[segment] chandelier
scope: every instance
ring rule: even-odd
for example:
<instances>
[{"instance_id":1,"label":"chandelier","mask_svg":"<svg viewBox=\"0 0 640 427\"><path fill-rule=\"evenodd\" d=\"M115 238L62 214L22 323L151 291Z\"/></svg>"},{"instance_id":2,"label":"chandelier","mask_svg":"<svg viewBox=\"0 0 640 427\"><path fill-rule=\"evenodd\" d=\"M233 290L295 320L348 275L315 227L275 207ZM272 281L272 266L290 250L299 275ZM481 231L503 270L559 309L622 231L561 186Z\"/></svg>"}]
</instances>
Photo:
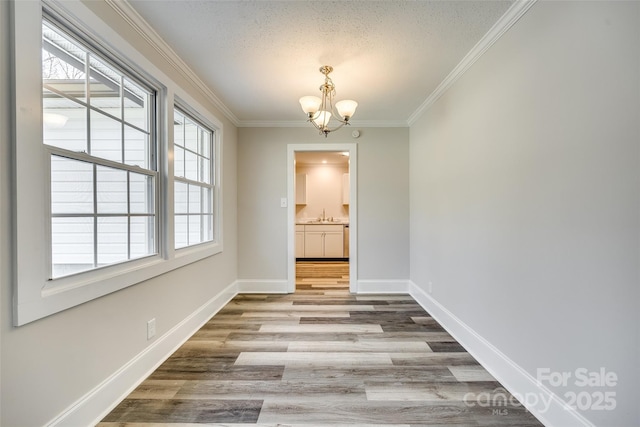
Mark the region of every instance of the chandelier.
<instances>
[{"instance_id":1,"label":"chandelier","mask_svg":"<svg viewBox=\"0 0 640 427\"><path fill-rule=\"evenodd\" d=\"M349 120L355 112L358 102L351 100L337 101L334 106L335 87L329 75L333 70L332 66L324 65L319 70L325 77L325 82L319 88L322 94L322 98L314 96L303 96L299 101L303 110L308 116L308 121L312 123L318 131L326 137L329 133L338 129L345 125L349 125ZM333 128L330 128L330 122L332 116L340 124Z\"/></svg>"}]
</instances>

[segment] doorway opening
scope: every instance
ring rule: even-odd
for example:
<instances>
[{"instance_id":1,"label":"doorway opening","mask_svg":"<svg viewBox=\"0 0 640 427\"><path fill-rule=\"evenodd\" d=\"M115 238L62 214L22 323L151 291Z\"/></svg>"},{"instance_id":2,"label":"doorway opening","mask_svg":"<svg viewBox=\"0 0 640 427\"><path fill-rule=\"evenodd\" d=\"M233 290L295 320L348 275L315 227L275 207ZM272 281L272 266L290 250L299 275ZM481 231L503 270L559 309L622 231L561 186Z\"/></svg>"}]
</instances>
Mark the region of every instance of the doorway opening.
<instances>
[{"instance_id":1,"label":"doorway opening","mask_svg":"<svg viewBox=\"0 0 640 427\"><path fill-rule=\"evenodd\" d=\"M288 191L289 209L289 261L288 292L320 293L337 295L355 291L356 256L355 239L355 157L356 153L355 144L307 144L289 146L289 187Z\"/></svg>"}]
</instances>

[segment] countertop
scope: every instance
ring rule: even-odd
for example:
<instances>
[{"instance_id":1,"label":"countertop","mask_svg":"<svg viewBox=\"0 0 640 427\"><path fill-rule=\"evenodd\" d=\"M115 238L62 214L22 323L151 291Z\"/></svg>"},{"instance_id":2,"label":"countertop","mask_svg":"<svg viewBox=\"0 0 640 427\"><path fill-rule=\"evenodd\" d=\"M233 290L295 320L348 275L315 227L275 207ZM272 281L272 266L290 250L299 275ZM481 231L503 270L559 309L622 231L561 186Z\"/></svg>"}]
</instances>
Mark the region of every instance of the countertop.
<instances>
[{"instance_id":1,"label":"countertop","mask_svg":"<svg viewBox=\"0 0 640 427\"><path fill-rule=\"evenodd\" d=\"M349 225L349 222L340 221L333 220L335 221L324 221L310 220L308 221L298 221L297 220L296 225Z\"/></svg>"}]
</instances>

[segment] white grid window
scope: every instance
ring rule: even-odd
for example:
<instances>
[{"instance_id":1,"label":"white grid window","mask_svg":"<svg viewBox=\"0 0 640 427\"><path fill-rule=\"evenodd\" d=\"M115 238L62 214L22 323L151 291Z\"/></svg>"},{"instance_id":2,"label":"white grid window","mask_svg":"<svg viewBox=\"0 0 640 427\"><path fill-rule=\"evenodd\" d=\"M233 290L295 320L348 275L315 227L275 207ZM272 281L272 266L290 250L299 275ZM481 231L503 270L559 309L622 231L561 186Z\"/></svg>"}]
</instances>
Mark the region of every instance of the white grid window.
<instances>
[{"instance_id":1,"label":"white grid window","mask_svg":"<svg viewBox=\"0 0 640 427\"><path fill-rule=\"evenodd\" d=\"M13 324L19 326L142 282L222 252L221 144L224 125L177 83L123 39L113 38L100 20L81 2L68 2L63 9L55 2L19 1L12 3L9 44L16 55L12 63L10 104L14 123L12 153L15 160L11 178L15 212L12 222L17 244L13 248L15 264L13 302ZM186 107L177 113L183 127L179 132L178 179L173 175L172 141L166 134L165 118L173 122L172 104L196 106L198 113ZM184 199L177 215L184 227L177 233L174 214L174 182ZM174 248L174 236L178 239L179 251Z\"/></svg>"},{"instance_id":2,"label":"white grid window","mask_svg":"<svg viewBox=\"0 0 640 427\"><path fill-rule=\"evenodd\" d=\"M214 196L215 192L214 171L214 131L203 125L185 112L176 107L174 112L174 232L176 249L194 245L214 240Z\"/></svg>"},{"instance_id":3,"label":"white grid window","mask_svg":"<svg viewBox=\"0 0 640 427\"><path fill-rule=\"evenodd\" d=\"M42 26L43 140L48 153L50 172L50 278L57 278L158 253L156 206L157 169L155 137L153 133L155 93L131 76L51 22L44 21Z\"/></svg>"}]
</instances>

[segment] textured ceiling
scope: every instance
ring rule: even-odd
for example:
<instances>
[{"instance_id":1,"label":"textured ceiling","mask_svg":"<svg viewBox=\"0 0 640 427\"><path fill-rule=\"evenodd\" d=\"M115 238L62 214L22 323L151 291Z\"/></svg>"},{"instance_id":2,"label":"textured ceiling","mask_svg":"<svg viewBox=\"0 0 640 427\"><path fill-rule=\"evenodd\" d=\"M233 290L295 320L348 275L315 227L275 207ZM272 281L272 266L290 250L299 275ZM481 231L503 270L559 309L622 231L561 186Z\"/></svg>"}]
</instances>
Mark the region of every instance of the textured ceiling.
<instances>
[{"instance_id":1,"label":"textured ceiling","mask_svg":"<svg viewBox=\"0 0 640 427\"><path fill-rule=\"evenodd\" d=\"M129 4L139 13L188 65L238 119L240 124L268 124L305 121L297 99L304 95L316 95L324 77L317 70L325 64L335 67L331 76L336 86L337 99L354 99L360 104L354 118L354 124L405 125L410 117L462 59L508 9L511 1L260 1L129 0Z\"/></svg>"}]
</instances>

